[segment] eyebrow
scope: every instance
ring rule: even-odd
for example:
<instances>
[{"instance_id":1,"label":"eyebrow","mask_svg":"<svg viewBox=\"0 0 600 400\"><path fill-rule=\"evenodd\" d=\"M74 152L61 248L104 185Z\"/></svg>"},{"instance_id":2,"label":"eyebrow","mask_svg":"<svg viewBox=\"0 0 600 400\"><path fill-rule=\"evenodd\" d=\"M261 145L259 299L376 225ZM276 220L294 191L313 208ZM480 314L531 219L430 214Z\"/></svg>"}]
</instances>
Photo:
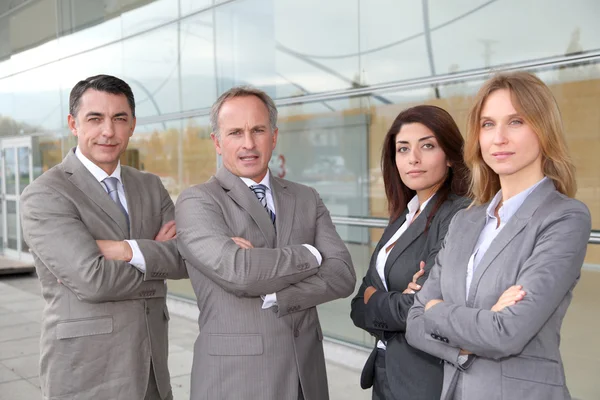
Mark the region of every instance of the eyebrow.
<instances>
[{"instance_id":1,"label":"eyebrow","mask_svg":"<svg viewBox=\"0 0 600 400\"><path fill-rule=\"evenodd\" d=\"M518 117L522 118L520 114L516 113L515 113L508 115L507 118L511 118ZM489 119L494 119L494 118L486 116L482 116L481 115L480 120Z\"/></svg>"},{"instance_id":2,"label":"eyebrow","mask_svg":"<svg viewBox=\"0 0 600 400\"><path fill-rule=\"evenodd\" d=\"M104 114L99 112L92 111L90 112L89 112L84 116L89 117L104 117ZM127 117L130 115L126 112L118 112L112 116L112 118L125 116Z\"/></svg>"},{"instance_id":3,"label":"eyebrow","mask_svg":"<svg viewBox=\"0 0 600 400\"><path fill-rule=\"evenodd\" d=\"M430 139L435 137L434 135L430 135L419 139L418 142L424 141L425 140ZM410 144L408 143L410 142L406 141L399 140L395 143L400 144Z\"/></svg>"},{"instance_id":4,"label":"eyebrow","mask_svg":"<svg viewBox=\"0 0 600 400\"><path fill-rule=\"evenodd\" d=\"M266 130L268 126L264 125L257 125L252 127L251 126L250 130L259 129L261 128ZM232 132L244 130L242 129L244 128L234 127L229 129L225 132L231 133Z\"/></svg>"}]
</instances>

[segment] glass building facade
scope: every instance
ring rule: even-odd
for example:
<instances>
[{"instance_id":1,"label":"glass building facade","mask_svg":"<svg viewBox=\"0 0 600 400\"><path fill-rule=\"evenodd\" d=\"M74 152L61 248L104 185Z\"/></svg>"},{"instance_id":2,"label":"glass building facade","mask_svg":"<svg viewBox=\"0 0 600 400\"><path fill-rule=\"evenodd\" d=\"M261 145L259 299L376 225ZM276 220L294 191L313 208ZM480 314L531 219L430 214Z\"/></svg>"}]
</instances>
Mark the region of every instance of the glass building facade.
<instances>
[{"instance_id":1,"label":"glass building facade","mask_svg":"<svg viewBox=\"0 0 600 400\"><path fill-rule=\"evenodd\" d=\"M210 136L208 110L218 95L234 85L249 84L265 90L275 99L280 111L278 145L270 164L274 174L318 189L353 257L358 278L364 277L372 251L388 221L380 165L381 143L391 123L400 110L421 103L437 105L449 110L463 131L473 94L493 71L523 69L534 72L550 86L561 108L571 153L577 166L578 198L589 206L594 223L582 276L564 324L562 348L571 394L580 399L600 399L600 381L596 379L600 362L599 297L593 294L600 288L600 245L600 203L600 2L593 0L564 1L558 0L454 0L450 1L366 0L9 0L0 2L0 125L2 210L0 236L3 255L21 260L30 257L22 237L18 218L20 193L29 182L58 163L76 142L66 127L69 91L78 80L100 73L116 75L130 83L136 96L138 124L122 162L159 175L174 201L185 187L207 181L219 164ZM321 323L329 338L370 348L373 338L350 323L348 298L320 306ZM194 297L188 281L168 282L172 296Z\"/></svg>"}]
</instances>

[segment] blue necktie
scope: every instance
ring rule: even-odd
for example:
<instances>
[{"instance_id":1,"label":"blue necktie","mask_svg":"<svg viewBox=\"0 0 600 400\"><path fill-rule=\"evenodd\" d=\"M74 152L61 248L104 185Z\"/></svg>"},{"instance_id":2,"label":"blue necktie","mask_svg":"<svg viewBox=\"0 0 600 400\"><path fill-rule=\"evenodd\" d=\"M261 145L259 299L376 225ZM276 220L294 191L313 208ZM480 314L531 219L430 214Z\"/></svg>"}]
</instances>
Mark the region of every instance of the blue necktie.
<instances>
[{"instance_id":1,"label":"blue necktie","mask_svg":"<svg viewBox=\"0 0 600 400\"><path fill-rule=\"evenodd\" d=\"M110 197L117 205L122 212L125 216L129 230L129 216L120 199L118 191L118 179L115 177L106 177L103 181Z\"/></svg>"},{"instance_id":2,"label":"blue necktie","mask_svg":"<svg viewBox=\"0 0 600 400\"><path fill-rule=\"evenodd\" d=\"M254 193L269 215L271 220L273 224L275 224L276 216L274 212L269 208L267 204L266 193L267 188L266 186L261 184L256 184L258 185L254 185L250 186L250 188Z\"/></svg>"}]
</instances>

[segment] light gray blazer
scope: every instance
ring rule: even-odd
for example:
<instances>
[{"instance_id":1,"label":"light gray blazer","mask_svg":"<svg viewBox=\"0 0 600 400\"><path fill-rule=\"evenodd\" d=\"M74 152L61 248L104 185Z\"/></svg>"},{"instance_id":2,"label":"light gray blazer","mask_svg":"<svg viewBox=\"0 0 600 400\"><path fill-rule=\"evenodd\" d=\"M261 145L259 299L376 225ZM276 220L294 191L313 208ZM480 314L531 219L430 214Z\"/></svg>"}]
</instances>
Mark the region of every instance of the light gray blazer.
<instances>
[{"instance_id":1,"label":"light gray blazer","mask_svg":"<svg viewBox=\"0 0 600 400\"><path fill-rule=\"evenodd\" d=\"M570 400L559 350L561 325L572 296L572 291L578 280L585 255L591 227L590 213L583 203L560 194L555 188L553 181L548 179L534 190L494 240L474 272L468 298L466 298L466 272L468 262L484 224L487 204L460 211L451 223L443 248L439 253L429 278L417 295L408 317L406 337L411 345L447 361L445 365L442 399L481 399L492 400L509 399ZM526 293L525 298L517 304L496 313L490 310L505 290L516 284L522 285ZM460 347L475 354L464 367L455 367ZM445 300L425 312L424 307L431 298Z\"/></svg>"},{"instance_id":2,"label":"light gray blazer","mask_svg":"<svg viewBox=\"0 0 600 400\"><path fill-rule=\"evenodd\" d=\"M25 189L21 198L21 214L24 237L32 252L46 305L43 312L40 352L40 375L43 398L47 400L103 399L110 400L143 400L147 388L151 359L160 395L165 398L171 390L167 361L167 322L169 318L165 302L166 286L163 279L187 277L185 266L178 254L175 240L161 243L152 240L163 224L174 218L174 205L158 177L123 166L122 175L129 211L131 231L128 231L125 216L94 177L70 150L63 162L46 172ZM128 263L106 260L95 243L97 239L115 240L136 239L145 258L147 271L144 275Z\"/></svg>"},{"instance_id":3,"label":"light gray blazer","mask_svg":"<svg viewBox=\"0 0 600 400\"><path fill-rule=\"evenodd\" d=\"M271 176L271 184L276 211L276 231L264 207L243 181L223 167L208 182L186 189L177 200L176 217L179 250L185 260L200 310L199 335L195 343L190 396L194 400L232 399L295 400L299 398L299 384L306 400L328 400L327 382L322 342L323 338L315 306L342 297L347 297L353 292L356 278L349 252L337 233L326 208L314 189ZM262 310L262 294L277 293L278 308ZM253 243L254 249L243 250L232 241L230 237L242 237ZM324 256L320 268L315 258L302 244L311 244Z\"/></svg>"}]
</instances>

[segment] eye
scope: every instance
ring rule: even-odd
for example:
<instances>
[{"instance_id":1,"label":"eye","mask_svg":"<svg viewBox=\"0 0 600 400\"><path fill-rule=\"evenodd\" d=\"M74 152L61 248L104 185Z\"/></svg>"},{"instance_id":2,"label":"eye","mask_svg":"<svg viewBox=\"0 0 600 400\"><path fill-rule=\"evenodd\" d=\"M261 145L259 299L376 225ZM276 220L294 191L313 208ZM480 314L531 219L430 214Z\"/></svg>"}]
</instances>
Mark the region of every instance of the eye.
<instances>
[{"instance_id":1,"label":"eye","mask_svg":"<svg viewBox=\"0 0 600 400\"><path fill-rule=\"evenodd\" d=\"M234 135L235 136L240 134L240 131L238 130L234 130L236 131L232 131L228 134L230 135Z\"/></svg>"},{"instance_id":2,"label":"eye","mask_svg":"<svg viewBox=\"0 0 600 400\"><path fill-rule=\"evenodd\" d=\"M408 147L399 147L398 149L397 147L397 152L400 153L405 153L409 150Z\"/></svg>"},{"instance_id":3,"label":"eye","mask_svg":"<svg viewBox=\"0 0 600 400\"><path fill-rule=\"evenodd\" d=\"M481 126L482 128L486 128L491 127L493 126L492 122L488 121L484 121Z\"/></svg>"},{"instance_id":4,"label":"eye","mask_svg":"<svg viewBox=\"0 0 600 400\"><path fill-rule=\"evenodd\" d=\"M127 120L126 118L122 117L118 117L114 119L120 122L126 122Z\"/></svg>"},{"instance_id":5,"label":"eye","mask_svg":"<svg viewBox=\"0 0 600 400\"><path fill-rule=\"evenodd\" d=\"M422 148L427 149L433 149L434 147L434 145L430 143L425 143L422 147Z\"/></svg>"},{"instance_id":6,"label":"eye","mask_svg":"<svg viewBox=\"0 0 600 400\"><path fill-rule=\"evenodd\" d=\"M510 125L523 125L524 122L523 121L518 119L514 119L509 122Z\"/></svg>"}]
</instances>

